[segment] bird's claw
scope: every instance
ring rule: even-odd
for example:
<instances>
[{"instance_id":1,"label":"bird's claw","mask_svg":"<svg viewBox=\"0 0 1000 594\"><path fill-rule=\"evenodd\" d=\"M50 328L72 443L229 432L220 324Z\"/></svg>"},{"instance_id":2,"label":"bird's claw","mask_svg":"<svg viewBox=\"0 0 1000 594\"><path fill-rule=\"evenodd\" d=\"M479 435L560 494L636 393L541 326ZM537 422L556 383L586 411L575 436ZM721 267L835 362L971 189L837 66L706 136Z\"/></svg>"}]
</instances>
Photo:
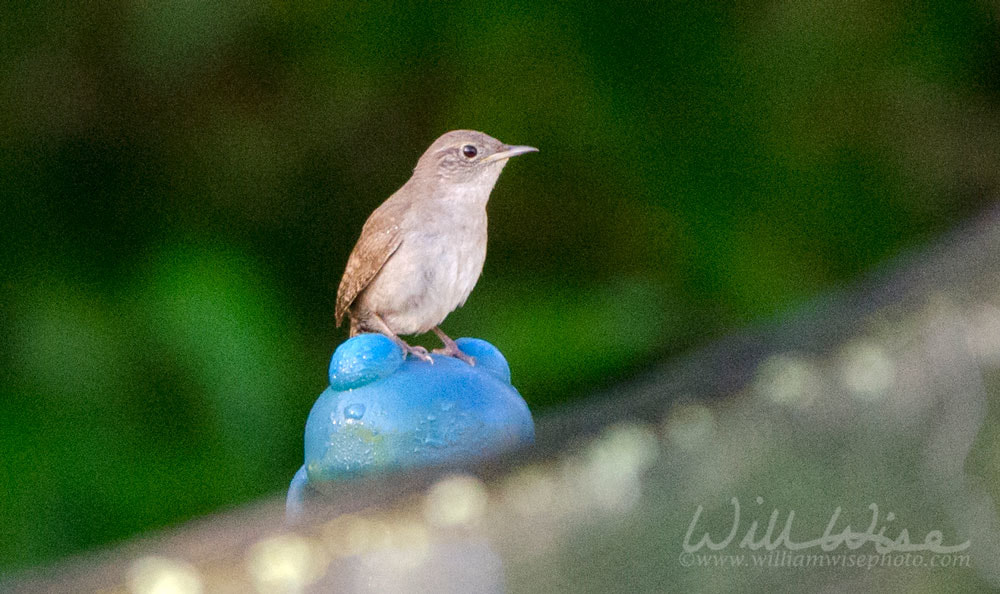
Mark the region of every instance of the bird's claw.
<instances>
[{"instance_id":1,"label":"bird's claw","mask_svg":"<svg viewBox=\"0 0 1000 594\"><path fill-rule=\"evenodd\" d=\"M444 347L446 348L439 348L432 351L435 354L439 354L453 357L461 360L467 363L471 366L475 366L475 358L463 352L456 347L454 348Z\"/></svg>"},{"instance_id":2,"label":"bird's claw","mask_svg":"<svg viewBox=\"0 0 1000 594\"><path fill-rule=\"evenodd\" d=\"M411 354L423 361L433 364L433 360L425 347L420 346L416 346L406 345L405 352L407 354Z\"/></svg>"}]
</instances>

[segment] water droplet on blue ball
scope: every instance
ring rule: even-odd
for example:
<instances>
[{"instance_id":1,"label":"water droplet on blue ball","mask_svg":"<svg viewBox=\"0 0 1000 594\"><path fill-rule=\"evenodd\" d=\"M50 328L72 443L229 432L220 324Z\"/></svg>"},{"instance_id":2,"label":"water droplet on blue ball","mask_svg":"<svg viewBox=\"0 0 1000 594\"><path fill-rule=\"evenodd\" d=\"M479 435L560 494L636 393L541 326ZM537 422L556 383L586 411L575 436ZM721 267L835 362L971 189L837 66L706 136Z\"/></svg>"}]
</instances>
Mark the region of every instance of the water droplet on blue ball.
<instances>
[{"instance_id":1,"label":"water droplet on blue ball","mask_svg":"<svg viewBox=\"0 0 1000 594\"><path fill-rule=\"evenodd\" d=\"M347 406L344 411L344 416L349 419L359 420L364 416L366 409L365 405L360 403L355 403Z\"/></svg>"}]
</instances>

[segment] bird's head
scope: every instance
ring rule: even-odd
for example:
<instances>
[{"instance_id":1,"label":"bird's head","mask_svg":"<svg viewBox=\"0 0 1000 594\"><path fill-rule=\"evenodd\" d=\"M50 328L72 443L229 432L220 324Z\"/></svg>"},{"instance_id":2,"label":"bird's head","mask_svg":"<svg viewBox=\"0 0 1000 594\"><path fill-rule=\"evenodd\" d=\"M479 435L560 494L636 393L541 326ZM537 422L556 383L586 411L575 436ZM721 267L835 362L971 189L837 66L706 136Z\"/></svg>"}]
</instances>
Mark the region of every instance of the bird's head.
<instances>
[{"instance_id":1,"label":"bird's head","mask_svg":"<svg viewBox=\"0 0 1000 594\"><path fill-rule=\"evenodd\" d=\"M487 191L491 190L505 164L509 158L530 152L536 152L538 148L518 145L507 145L484 133L470 130L455 130L446 133L433 142L420 158L414 171L414 176L435 180L441 183L481 186Z\"/></svg>"}]
</instances>

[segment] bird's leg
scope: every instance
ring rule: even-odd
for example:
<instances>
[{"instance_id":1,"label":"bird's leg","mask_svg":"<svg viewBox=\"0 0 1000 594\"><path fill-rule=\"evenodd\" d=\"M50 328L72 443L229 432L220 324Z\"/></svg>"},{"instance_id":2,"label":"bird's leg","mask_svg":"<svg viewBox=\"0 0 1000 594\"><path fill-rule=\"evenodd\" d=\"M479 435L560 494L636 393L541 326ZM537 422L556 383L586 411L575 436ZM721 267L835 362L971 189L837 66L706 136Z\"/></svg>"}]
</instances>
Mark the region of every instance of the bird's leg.
<instances>
[{"instance_id":1,"label":"bird's leg","mask_svg":"<svg viewBox=\"0 0 1000 594\"><path fill-rule=\"evenodd\" d=\"M436 349L432 352L436 354L441 354L454 357L466 362L471 366L475 366L475 358L461 351L458 347L454 340L447 336L439 327L436 326L432 329L442 342L445 348L441 349Z\"/></svg>"},{"instance_id":2,"label":"bird's leg","mask_svg":"<svg viewBox=\"0 0 1000 594\"><path fill-rule=\"evenodd\" d=\"M374 322L374 324L380 332L388 337L402 349L405 355L411 354L424 361L433 364L433 360L427 350L427 349L421 346L412 346L407 343L388 327L388 325L376 314L371 314L371 318Z\"/></svg>"}]
</instances>

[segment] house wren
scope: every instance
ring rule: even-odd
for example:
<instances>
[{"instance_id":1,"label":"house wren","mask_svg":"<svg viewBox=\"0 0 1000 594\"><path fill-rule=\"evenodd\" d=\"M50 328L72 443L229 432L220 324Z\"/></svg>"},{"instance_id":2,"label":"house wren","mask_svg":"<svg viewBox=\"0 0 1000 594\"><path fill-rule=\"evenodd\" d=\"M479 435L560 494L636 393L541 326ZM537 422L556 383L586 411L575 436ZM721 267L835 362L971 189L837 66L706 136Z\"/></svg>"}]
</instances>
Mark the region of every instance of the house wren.
<instances>
[{"instance_id":1,"label":"house wren","mask_svg":"<svg viewBox=\"0 0 1000 594\"><path fill-rule=\"evenodd\" d=\"M433 352L458 357L472 365L475 360L459 350L455 342L438 327L450 312L463 305L480 276L485 259L487 240L487 217L485 208L491 191L508 158L538 150L532 147L507 145L479 131L456 130L441 135L421 156L410 179L375 210L367 220L347 263L337 294L336 321L340 325L346 313L350 318L351 337L363 332L377 332L387 335L407 353L434 363L425 348L408 344L399 337L434 330L445 347Z\"/></svg>"}]
</instances>

